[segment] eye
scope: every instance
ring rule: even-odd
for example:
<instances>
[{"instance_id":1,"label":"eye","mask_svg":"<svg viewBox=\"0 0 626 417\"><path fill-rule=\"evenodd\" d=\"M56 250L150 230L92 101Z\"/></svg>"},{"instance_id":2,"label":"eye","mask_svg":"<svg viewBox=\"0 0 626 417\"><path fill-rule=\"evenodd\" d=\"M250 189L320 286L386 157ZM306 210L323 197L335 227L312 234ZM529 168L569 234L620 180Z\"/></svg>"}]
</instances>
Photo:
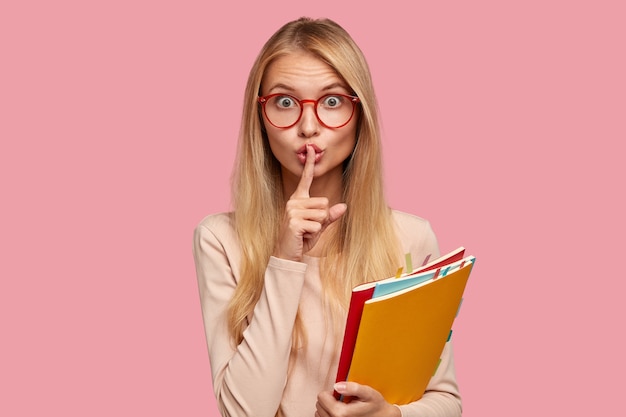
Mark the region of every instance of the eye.
<instances>
[{"instance_id":1,"label":"eye","mask_svg":"<svg viewBox=\"0 0 626 417\"><path fill-rule=\"evenodd\" d=\"M344 99L342 96L334 95L331 95L324 97L321 103L322 106L329 109L340 107L343 103Z\"/></svg>"},{"instance_id":2,"label":"eye","mask_svg":"<svg viewBox=\"0 0 626 417\"><path fill-rule=\"evenodd\" d=\"M282 108L289 108L298 107L297 103L295 99L289 96L276 96L275 100L277 107Z\"/></svg>"}]
</instances>

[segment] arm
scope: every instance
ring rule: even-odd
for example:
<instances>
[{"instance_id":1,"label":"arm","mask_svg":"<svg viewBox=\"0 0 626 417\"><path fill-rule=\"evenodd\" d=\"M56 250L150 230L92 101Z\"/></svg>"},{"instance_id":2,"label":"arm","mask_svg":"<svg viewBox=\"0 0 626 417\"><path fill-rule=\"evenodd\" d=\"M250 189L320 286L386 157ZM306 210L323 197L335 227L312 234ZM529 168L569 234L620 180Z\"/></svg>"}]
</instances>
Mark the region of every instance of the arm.
<instances>
[{"instance_id":1,"label":"arm","mask_svg":"<svg viewBox=\"0 0 626 417\"><path fill-rule=\"evenodd\" d=\"M220 412L224 416L274 416L279 406L287 377L292 331L301 293L306 265L300 263L274 258L270 258L265 275L265 285L244 335L244 339L238 346L234 347L227 328L226 315L227 306L234 292L238 280L239 252L234 239L218 227L210 228L203 224L196 229L194 235L194 254L205 330L212 372L214 390ZM219 238L212 228L219 233Z\"/></svg>"}]
</instances>

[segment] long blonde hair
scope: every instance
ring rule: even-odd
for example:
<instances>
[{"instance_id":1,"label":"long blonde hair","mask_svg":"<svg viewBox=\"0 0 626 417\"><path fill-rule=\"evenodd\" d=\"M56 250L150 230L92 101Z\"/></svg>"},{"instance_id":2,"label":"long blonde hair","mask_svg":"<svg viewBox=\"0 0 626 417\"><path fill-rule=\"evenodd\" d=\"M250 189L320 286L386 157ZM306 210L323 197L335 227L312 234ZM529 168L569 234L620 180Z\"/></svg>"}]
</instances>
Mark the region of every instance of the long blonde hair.
<instances>
[{"instance_id":1,"label":"long blonde hair","mask_svg":"<svg viewBox=\"0 0 626 417\"><path fill-rule=\"evenodd\" d=\"M347 203L348 211L339 221L327 243L320 267L322 283L329 304L334 311L346 307L352 287L361 283L389 276L399 267L400 254L390 210L384 198L380 132L376 99L368 65L360 49L344 29L329 19L312 19L304 17L284 25L266 42L251 69L246 87L237 158L233 179L234 222L242 250L241 278L229 306L228 314L229 326L234 344L240 343L249 318L261 294L266 267L277 240L285 203L280 166L269 147L267 136L263 130L257 100L263 75L269 64L279 57L297 50L302 50L312 54L334 68L361 100L356 145L351 157L344 164L343 201ZM302 323L296 320L294 343L302 338Z\"/></svg>"}]
</instances>

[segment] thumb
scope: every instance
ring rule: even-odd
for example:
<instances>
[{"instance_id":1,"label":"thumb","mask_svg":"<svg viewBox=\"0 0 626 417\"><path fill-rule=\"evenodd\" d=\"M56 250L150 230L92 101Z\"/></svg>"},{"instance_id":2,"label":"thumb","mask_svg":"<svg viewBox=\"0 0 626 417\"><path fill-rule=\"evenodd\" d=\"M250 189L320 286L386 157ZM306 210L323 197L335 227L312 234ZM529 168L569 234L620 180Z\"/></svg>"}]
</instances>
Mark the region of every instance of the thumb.
<instances>
[{"instance_id":1,"label":"thumb","mask_svg":"<svg viewBox=\"0 0 626 417\"><path fill-rule=\"evenodd\" d=\"M355 397L361 400L367 400L371 395L371 388L354 382L341 382L337 382L334 386L335 391L340 394L347 397Z\"/></svg>"},{"instance_id":2,"label":"thumb","mask_svg":"<svg viewBox=\"0 0 626 417\"><path fill-rule=\"evenodd\" d=\"M339 219L347 210L347 205L344 203L339 203L329 208L329 221L327 222L331 223Z\"/></svg>"}]
</instances>

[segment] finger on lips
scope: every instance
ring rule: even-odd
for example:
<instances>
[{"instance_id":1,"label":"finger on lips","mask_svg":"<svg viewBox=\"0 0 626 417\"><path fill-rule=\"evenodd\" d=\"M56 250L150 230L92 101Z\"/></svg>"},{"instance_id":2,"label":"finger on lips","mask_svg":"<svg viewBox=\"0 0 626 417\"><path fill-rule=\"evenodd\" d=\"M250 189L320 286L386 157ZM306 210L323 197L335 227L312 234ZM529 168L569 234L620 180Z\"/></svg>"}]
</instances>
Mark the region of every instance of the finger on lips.
<instances>
[{"instance_id":1,"label":"finger on lips","mask_svg":"<svg viewBox=\"0 0 626 417\"><path fill-rule=\"evenodd\" d=\"M301 178L296 191L296 195L300 197L309 197L309 193L310 187L312 183L314 174L315 158L315 151L311 145L306 145L307 156L305 162Z\"/></svg>"}]
</instances>

